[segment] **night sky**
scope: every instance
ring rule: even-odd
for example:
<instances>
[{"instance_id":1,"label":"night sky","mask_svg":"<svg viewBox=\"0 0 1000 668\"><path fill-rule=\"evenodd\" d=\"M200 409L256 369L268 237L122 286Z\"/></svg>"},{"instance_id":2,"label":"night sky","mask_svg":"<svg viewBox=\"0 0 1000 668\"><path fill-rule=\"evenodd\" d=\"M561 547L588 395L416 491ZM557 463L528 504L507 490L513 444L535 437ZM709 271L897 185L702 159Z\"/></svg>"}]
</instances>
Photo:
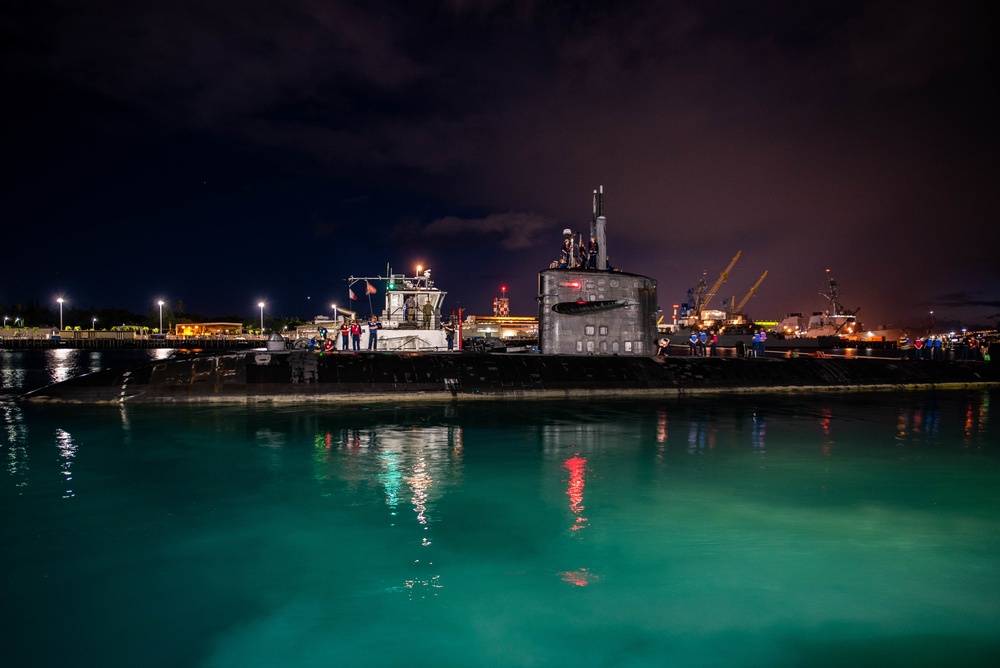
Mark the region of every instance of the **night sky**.
<instances>
[{"instance_id":1,"label":"night sky","mask_svg":"<svg viewBox=\"0 0 1000 668\"><path fill-rule=\"evenodd\" d=\"M669 312L702 277L711 285L739 249L743 255L714 302L742 297L766 269L770 273L745 310L759 320L824 309L826 269L842 285L843 303L870 327L926 323L932 310L938 321L996 325L1000 307L997 31L990 2L509 2L490 0L333 2L324 0L75 2L6 0L0 8L3 91L0 304L65 299L76 308L122 308L145 314L161 298L201 314L255 314L262 299L271 315L311 318L347 301L346 276L408 273L422 263L448 295L445 308L487 315L504 284L515 315L536 315L536 274L556 258L563 228L589 229L592 189L604 185L610 260L620 269L657 278L660 307Z\"/></svg>"}]
</instances>

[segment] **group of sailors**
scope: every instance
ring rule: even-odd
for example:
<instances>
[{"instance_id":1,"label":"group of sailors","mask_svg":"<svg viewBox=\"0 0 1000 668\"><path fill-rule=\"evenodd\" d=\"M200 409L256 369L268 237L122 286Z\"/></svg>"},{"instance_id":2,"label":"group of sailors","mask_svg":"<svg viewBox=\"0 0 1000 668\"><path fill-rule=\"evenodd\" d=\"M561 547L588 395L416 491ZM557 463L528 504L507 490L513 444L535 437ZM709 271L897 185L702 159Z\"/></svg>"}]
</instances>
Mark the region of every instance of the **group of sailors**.
<instances>
[{"instance_id":1,"label":"group of sailors","mask_svg":"<svg viewBox=\"0 0 1000 668\"><path fill-rule=\"evenodd\" d=\"M688 339L689 356L700 357L710 356L714 357L718 356L717 348L719 340L718 332L714 330L692 331ZM753 334L749 349L744 341L736 341L736 357L766 357L767 332L761 328ZM666 339L661 339L657 355L666 356L669 343Z\"/></svg>"},{"instance_id":2,"label":"group of sailors","mask_svg":"<svg viewBox=\"0 0 1000 668\"><path fill-rule=\"evenodd\" d=\"M550 268L569 269L580 269L595 270L599 268L598 263L600 256L599 245L595 237L591 237L589 244L585 243L581 235L580 240L576 241L577 236L567 229L564 233L564 241L557 260L551 263ZM608 271L615 271L606 255L603 268Z\"/></svg>"},{"instance_id":3,"label":"group of sailors","mask_svg":"<svg viewBox=\"0 0 1000 668\"><path fill-rule=\"evenodd\" d=\"M692 332L688 340L689 350L689 355L702 357L709 356L717 356L718 335L716 331L708 332L704 331L699 332Z\"/></svg>"},{"instance_id":4,"label":"group of sailors","mask_svg":"<svg viewBox=\"0 0 1000 668\"><path fill-rule=\"evenodd\" d=\"M416 322L418 313L422 313L423 329L430 329L434 313L434 309L429 298L425 300L422 307L418 306L417 301L413 295L409 295L403 303L403 319L411 328L416 326Z\"/></svg>"},{"instance_id":5,"label":"group of sailors","mask_svg":"<svg viewBox=\"0 0 1000 668\"><path fill-rule=\"evenodd\" d=\"M352 350L361 351L361 337L364 331L360 322L356 319L349 320L345 319L339 329L341 340L341 350L346 351ZM319 327L318 337L311 337L308 346L309 350L317 350L321 352L333 352L336 348L336 332L330 333L326 327ZM368 336L367 347L369 351L377 351L378 333L382 326L377 316L372 313L367 322L367 332Z\"/></svg>"},{"instance_id":6,"label":"group of sailors","mask_svg":"<svg viewBox=\"0 0 1000 668\"><path fill-rule=\"evenodd\" d=\"M364 331L362 325L355 319L349 320L345 319L339 329L341 340L341 350L359 352L361 348L361 338ZM317 337L311 337L308 346L309 350L323 352L334 352L336 348L336 332L331 333L324 327L320 327ZM372 313L367 322L367 350L373 352L378 350L378 332L383 327L377 316ZM449 352L454 349L455 337L458 328L453 317L448 317L442 323ZM425 308L425 324L429 326L429 317Z\"/></svg>"},{"instance_id":7,"label":"group of sailors","mask_svg":"<svg viewBox=\"0 0 1000 668\"><path fill-rule=\"evenodd\" d=\"M927 360L936 361L941 360L948 350L953 350L952 358L958 360L982 360L989 361L989 343L974 336L970 336L954 341L950 337L942 335L933 335L922 337L915 337L911 340L910 336L904 336L899 342L900 360Z\"/></svg>"}]
</instances>

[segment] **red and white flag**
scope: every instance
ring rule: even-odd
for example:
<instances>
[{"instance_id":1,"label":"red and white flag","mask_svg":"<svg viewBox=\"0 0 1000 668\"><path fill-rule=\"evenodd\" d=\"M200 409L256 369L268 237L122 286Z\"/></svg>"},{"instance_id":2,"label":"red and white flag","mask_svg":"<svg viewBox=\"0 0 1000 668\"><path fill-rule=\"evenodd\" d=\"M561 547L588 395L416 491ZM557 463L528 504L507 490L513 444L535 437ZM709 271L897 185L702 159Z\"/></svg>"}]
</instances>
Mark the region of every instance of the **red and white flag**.
<instances>
[{"instance_id":1,"label":"red and white flag","mask_svg":"<svg viewBox=\"0 0 1000 668\"><path fill-rule=\"evenodd\" d=\"M357 296L350 287L349 290L349 295L351 300L357 300Z\"/></svg>"},{"instance_id":2,"label":"red and white flag","mask_svg":"<svg viewBox=\"0 0 1000 668\"><path fill-rule=\"evenodd\" d=\"M375 294L377 291L377 289L367 281L366 282L366 294Z\"/></svg>"}]
</instances>

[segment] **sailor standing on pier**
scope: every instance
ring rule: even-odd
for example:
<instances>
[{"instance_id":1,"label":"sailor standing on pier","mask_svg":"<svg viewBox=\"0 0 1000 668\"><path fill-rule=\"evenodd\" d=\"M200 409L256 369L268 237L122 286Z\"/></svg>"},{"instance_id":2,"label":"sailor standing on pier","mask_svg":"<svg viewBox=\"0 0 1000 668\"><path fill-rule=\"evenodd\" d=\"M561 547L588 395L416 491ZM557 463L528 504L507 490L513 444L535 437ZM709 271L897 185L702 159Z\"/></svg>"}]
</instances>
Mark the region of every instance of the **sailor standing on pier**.
<instances>
[{"instance_id":1,"label":"sailor standing on pier","mask_svg":"<svg viewBox=\"0 0 1000 668\"><path fill-rule=\"evenodd\" d=\"M368 324L368 350L373 351L377 350L378 331L380 324L376 315L372 314L369 319Z\"/></svg>"}]
</instances>

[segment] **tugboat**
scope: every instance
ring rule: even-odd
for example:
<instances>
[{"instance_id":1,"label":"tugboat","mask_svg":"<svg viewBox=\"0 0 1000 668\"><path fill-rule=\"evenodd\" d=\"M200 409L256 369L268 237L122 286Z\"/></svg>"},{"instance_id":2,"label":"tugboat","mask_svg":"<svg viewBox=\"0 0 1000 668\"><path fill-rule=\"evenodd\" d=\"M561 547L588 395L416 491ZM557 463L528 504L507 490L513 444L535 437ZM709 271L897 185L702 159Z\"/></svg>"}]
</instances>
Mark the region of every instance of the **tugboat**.
<instances>
[{"instance_id":1,"label":"tugboat","mask_svg":"<svg viewBox=\"0 0 1000 668\"><path fill-rule=\"evenodd\" d=\"M338 314L358 321L362 328L362 347L366 348L371 327L377 327L377 349L384 351L442 351L447 349L447 330L454 320L442 310L446 293L435 286L429 269L418 268L418 273L411 277L393 272L388 268L385 276L348 277L347 282L352 295L356 286L368 296L377 293L376 284L384 287L384 304L376 324L354 311L338 310ZM333 320L317 317L312 324L298 327L289 338L290 346L297 349L315 347L332 338L335 345L340 323L336 315Z\"/></svg>"}]
</instances>

